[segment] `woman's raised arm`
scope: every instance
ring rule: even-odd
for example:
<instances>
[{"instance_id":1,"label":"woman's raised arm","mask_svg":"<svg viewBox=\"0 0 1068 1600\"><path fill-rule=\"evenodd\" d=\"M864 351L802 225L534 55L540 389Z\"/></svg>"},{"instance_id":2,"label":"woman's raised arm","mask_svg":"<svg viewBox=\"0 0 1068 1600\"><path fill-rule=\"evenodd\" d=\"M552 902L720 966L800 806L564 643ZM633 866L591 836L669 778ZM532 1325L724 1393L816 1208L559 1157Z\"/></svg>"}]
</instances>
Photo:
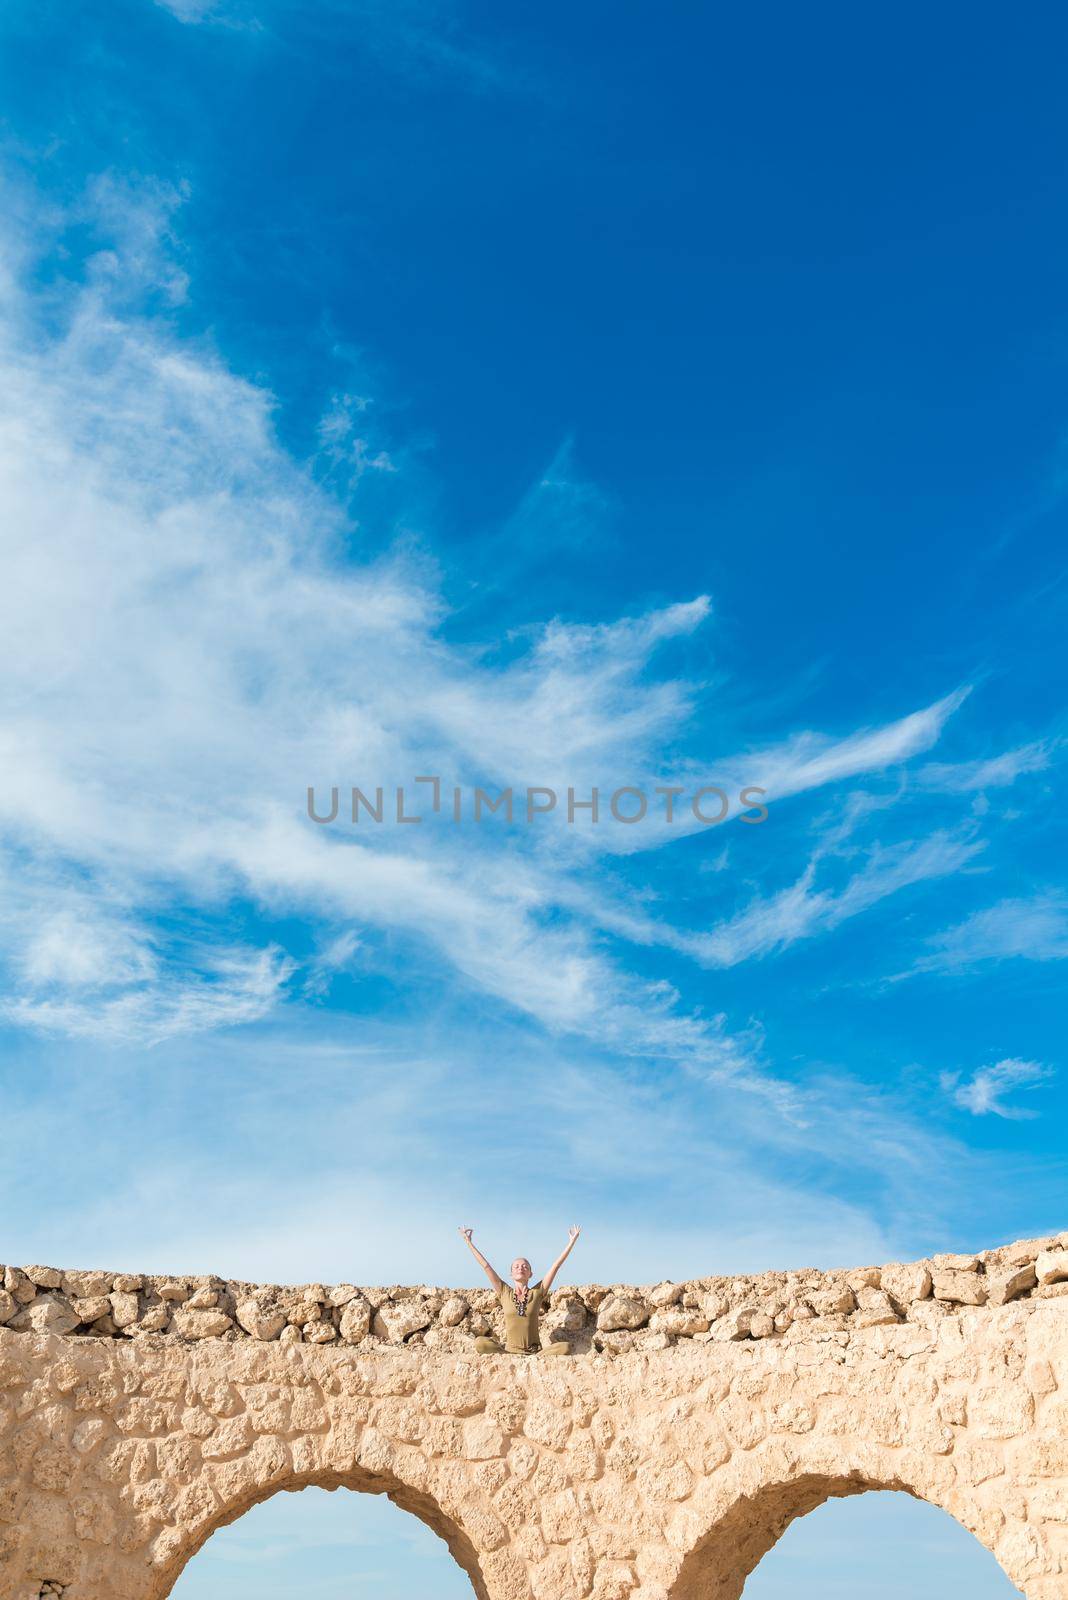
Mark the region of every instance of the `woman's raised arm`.
<instances>
[{"instance_id":1,"label":"woman's raised arm","mask_svg":"<svg viewBox=\"0 0 1068 1600\"><path fill-rule=\"evenodd\" d=\"M473 1253L482 1266L495 1290L500 1290L503 1285L503 1281L474 1243L472 1237L473 1228L469 1227L460 1227L459 1230Z\"/></svg>"},{"instance_id":2,"label":"woman's raised arm","mask_svg":"<svg viewBox=\"0 0 1068 1600\"><path fill-rule=\"evenodd\" d=\"M569 1231L569 1241L567 1245L541 1280L543 1288L547 1293L560 1267L572 1250L578 1238L580 1231L579 1226L572 1226Z\"/></svg>"}]
</instances>

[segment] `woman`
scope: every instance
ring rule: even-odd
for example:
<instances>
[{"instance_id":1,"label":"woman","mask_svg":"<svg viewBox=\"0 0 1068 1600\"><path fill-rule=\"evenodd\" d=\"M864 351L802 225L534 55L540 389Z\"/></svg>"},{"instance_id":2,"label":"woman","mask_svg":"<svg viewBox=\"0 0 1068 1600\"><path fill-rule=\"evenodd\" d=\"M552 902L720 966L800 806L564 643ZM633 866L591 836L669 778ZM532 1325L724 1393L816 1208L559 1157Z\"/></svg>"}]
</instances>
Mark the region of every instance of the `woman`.
<instances>
[{"instance_id":1,"label":"woman","mask_svg":"<svg viewBox=\"0 0 1068 1600\"><path fill-rule=\"evenodd\" d=\"M560 1340L541 1346L537 1321L557 1272L576 1243L580 1230L576 1225L569 1229L569 1242L541 1280L531 1286L531 1266L527 1258L516 1258L511 1267L512 1284L506 1284L474 1244L471 1227L461 1227L459 1231L486 1272L501 1304L505 1323L505 1341L503 1346L493 1337L480 1337L475 1340L475 1349L482 1354L510 1353L519 1354L565 1355L570 1353L569 1344Z\"/></svg>"}]
</instances>

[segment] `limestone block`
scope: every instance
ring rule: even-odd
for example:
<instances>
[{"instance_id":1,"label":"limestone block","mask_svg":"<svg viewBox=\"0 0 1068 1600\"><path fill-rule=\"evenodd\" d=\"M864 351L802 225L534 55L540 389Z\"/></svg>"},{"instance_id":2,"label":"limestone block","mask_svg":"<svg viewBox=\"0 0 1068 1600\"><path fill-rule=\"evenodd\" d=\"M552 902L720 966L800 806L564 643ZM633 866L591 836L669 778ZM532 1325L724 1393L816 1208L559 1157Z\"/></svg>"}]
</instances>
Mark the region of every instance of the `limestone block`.
<instances>
[{"instance_id":1,"label":"limestone block","mask_svg":"<svg viewBox=\"0 0 1068 1600\"><path fill-rule=\"evenodd\" d=\"M641 1328L648 1321L650 1314L650 1307L642 1300L634 1296L622 1294L611 1294L600 1306L597 1312L596 1324L599 1331L611 1332Z\"/></svg>"},{"instance_id":2,"label":"limestone block","mask_svg":"<svg viewBox=\"0 0 1068 1600\"><path fill-rule=\"evenodd\" d=\"M29 1303L7 1323L14 1331L44 1333L49 1332L62 1335L72 1332L79 1324L80 1319L70 1306L69 1302L59 1294L46 1292Z\"/></svg>"},{"instance_id":3,"label":"limestone block","mask_svg":"<svg viewBox=\"0 0 1068 1600\"><path fill-rule=\"evenodd\" d=\"M166 1304L160 1303L147 1308L134 1326L134 1330L140 1332L162 1332L168 1327L170 1319L170 1307Z\"/></svg>"},{"instance_id":4,"label":"limestone block","mask_svg":"<svg viewBox=\"0 0 1068 1600\"><path fill-rule=\"evenodd\" d=\"M858 1309L852 1320L853 1325L859 1328L866 1328L885 1325L895 1324L902 1320L888 1294L883 1290L870 1287L862 1287L857 1291Z\"/></svg>"},{"instance_id":5,"label":"limestone block","mask_svg":"<svg viewBox=\"0 0 1068 1600\"><path fill-rule=\"evenodd\" d=\"M1038 1255L1045 1251L1057 1248L1059 1242L1056 1237L1044 1237L1034 1239L1017 1241L998 1250L995 1254L1006 1267L1034 1263Z\"/></svg>"},{"instance_id":6,"label":"limestone block","mask_svg":"<svg viewBox=\"0 0 1068 1600\"><path fill-rule=\"evenodd\" d=\"M394 1303L383 1303L375 1314L372 1325L375 1333L380 1337L396 1343L404 1342L411 1335L428 1327L431 1321L431 1313L424 1300L413 1298Z\"/></svg>"},{"instance_id":7,"label":"limestone block","mask_svg":"<svg viewBox=\"0 0 1068 1600\"><path fill-rule=\"evenodd\" d=\"M304 1327L304 1338L306 1342L318 1345L322 1345L334 1341L337 1337L337 1331L332 1323L320 1319L320 1321L307 1323Z\"/></svg>"},{"instance_id":8,"label":"limestone block","mask_svg":"<svg viewBox=\"0 0 1068 1600\"><path fill-rule=\"evenodd\" d=\"M856 1309L856 1296L851 1285L843 1280L838 1281L830 1280L823 1286L811 1291L805 1297L817 1316L822 1317L847 1314Z\"/></svg>"},{"instance_id":9,"label":"limestone block","mask_svg":"<svg viewBox=\"0 0 1068 1600\"><path fill-rule=\"evenodd\" d=\"M940 1258L936 1257L932 1259L932 1292L936 1300L979 1306L987 1301L987 1289L985 1281L968 1268L941 1267L937 1264Z\"/></svg>"},{"instance_id":10,"label":"limestone block","mask_svg":"<svg viewBox=\"0 0 1068 1600\"><path fill-rule=\"evenodd\" d=\"M652 1305L658 1308L664 1308L676 1305L682 1296L683 1288L682 1284L664 1281L649 1290L647 1296Z\"/></svg>"},{"instance_id":11,"label":"limestone block","mask_svg":"<svg viewBox=\"0 0 1068 1600\"><path fill-rule=\"evenodd\" d=\"M1035 1267L1038 1282L1043 1285L1068 1280L1068 1249L1045 1250L1036 1258Z\"/></svg>"},{"instance_id":12,"label":"limestone block","mask_svg":"<svg viewBox=\"0 0 1068 1600\"><path fill-rule=\"evenodd\" d=\"M931 1275L926 1262L920 1261L911 1263L890 1263L881 1269L881 1287L899 1306L906 1307L911 1303L929 1298L932 1286Z\"/></svg>"},{"instance_id":13,"label":"limestone block","mask_svg":"<svg viewBox=\"0 0 1068 1600\"><path fill-rule=\"evenodd\" d=\"M731 1312L714 1323L710 1331L709 1338L715 1342L734 1342L749 1338L751 1323L758 1312L758 1308L748 1307Z\"/></svg>"},{"instance_id":14,"label":"limestone block","mask_svg":"<svg viewBox=\"0 0 1068 1600\"><path fill-rule=\"evenodd\" d=\"M505 1453L506 1443L503 1433L491 1421L484 1417L471 1417L462 1424L462 1449L466 1458L472 1460L483 1460L501 1457Z\"/></svg>"},{"instance_id":15,"label":"limestone block","mask_svg":"<svg viewBox=\"0 0 1068 1600\"><path fill-rule=\"evenodd\" d=\"M37 1287L26 1275L22 1270L16 1267L6 1266L4 1274L4 1289L13 1296L20 1304L25 1305L32 1301L37 1295Z\"/></svg>"},{"instance_id":16,"label":"limestone block","mask_svg":"<svg viewBox=\"0 0 1068 1600\"><path fill-rule=\"evenodd\" d=\"M652 1315L649 1325L652 1330L664 1332L674 1337L691 1337L696 1334L707 1332L711 1325L709 1318L705 1316L696 1308L685 1308L672 1304L665 1309L658 1310Z\"/></svg>"},{"instance_id":17,"label":"limestone block","mask_svg":"<svg viewBox=\"0 0 1068 1600\"><path fill-rule=\"evenodd\" d=\"M876 1289L881 1288L881 1268L874 1266L869 1266L850 1270L845 1276L846 1283L855 1291L867 1288Z\"/></svg>"},{"instance_id":18,"label":"limestone block","mask_svg":"<svg viewBox=\"0 0 1068 1600\"><path fill-rule=\"evenodd\" d=\"M111 1316L117 1328L125 1328L137 1320L139 1313L139 1300L137 1292L115 1292L110 1295Z\"/></svg>"},{"instance_id":19,"label":"limestone block","mask_svg":"<svg viewBox=\"0 0 1068 1600\"><path fill-rule=\"evenodd\" d=\"M988 1303L994 1306L999 1306L1015 1299L1035 1286L1037 1279L1034 1265L1030 1262L987 1277Z\"/></svg>"},{"instance_id":20,"label":"limestone block","mask_svg":"<svg viewBox=\"0 0 1068 1600\"><path fill-rule=\"evenodd\" d=\"M468 1311L467 1301L460 1295L450 1295L444 1301L438 1314L438 1321L446 1327L453 1327L462 1322Z\"/></svg>"},{"instance_id":21,"label":"limestone block","mask_svg":"<svg viewBox=\"0 0 1068 1600\"><path fill-rule=\"evenodd\" d=\"M311 1299L302 1299L287 1304L287 1320L291 1325L302 1328L321 1319L323 1306L321 1302Z\"/></svg>"},{"instance_id":22,"label":"limestone block","mask_svg":"<svg viewBox=\"0 0 1068 1600\"><path fill-rule=\"evenodd\" d=\"M340 1320L339 1329L342 1340L350 1344L356 1344L363 1340L370 1331L371 1325L371 1307L361 1294L345 1303Z\"/></svg>"},{"instance_id":23,"label":"limestone block","mask_svg":"<svg viewBox=\"0 0 1068 1600\"><path fill-rule=\"evenodd\" d=\"M37 1288L56 1290L62 1288L63 1274L59 1269L35 1265L22 1268L24 1274Z\"/></svg>"},{"instance_id":24,"label":"limestone block","mask_svg":"<svg viewBox=\"0 0 1068 1600\"><path fill-rule=\"evenodd\" d=\"M696 1309L711 1323L723 1316L730 1310L730 1301L728 1297L719 1291L706 1290L698 1293L695 1297L695 1303L691 1309Z\"/></svg>"},{"instance_id":25,"label":"limestone block","mask_svg":"<svg viewBox=\"0 0 1068 1600\"><path fill-rule=\"evenodd\" d=\"M106 1294L75 1298L70 1301L72 1308L82 1323L90 1323L109 1315L111 1310L111 1303L110 1296Z\"/></svg>"},{"instance_id":26,"label":"limestone block","mask_svg":"<svg viewBox=\"0 0 1068 1600\"><path fill-rule=\"evenodd\" d=\"M112 1275L96 1271L80 1271L75 1270L63 1272L62 1290L70 1299L81 1298L100 1298L109 1294L112 1287Z\"/></svg>"},{"instance_id":27,"label":"limestone block","mask_svg":"<svg viewBox=\"0 0 1068 1600\"><path fill-rule=\"evenodd\" d=\"M203 1339L217 1336L227 1331L233 1326L232 1319L221 1311L187 1309L183 1307L173 1312L171 1322L174 1331L182 1337L190 1339Z\"/></svg>"},{"instance_id":28,"label":"limestone block","mask_svg":"<svg viewBox=\"0 0 1068 1600\"><path fill-rule=\"evenodd\" d=\"M254 1298L248 1298L238 1303L235 1314L237 1322L254 1339L262 1341L271 1341L277 1339L287 1322L287 1314L285 1310L276 1306L272 1308L261 1303Z\"/></svg>"}]
</instances>

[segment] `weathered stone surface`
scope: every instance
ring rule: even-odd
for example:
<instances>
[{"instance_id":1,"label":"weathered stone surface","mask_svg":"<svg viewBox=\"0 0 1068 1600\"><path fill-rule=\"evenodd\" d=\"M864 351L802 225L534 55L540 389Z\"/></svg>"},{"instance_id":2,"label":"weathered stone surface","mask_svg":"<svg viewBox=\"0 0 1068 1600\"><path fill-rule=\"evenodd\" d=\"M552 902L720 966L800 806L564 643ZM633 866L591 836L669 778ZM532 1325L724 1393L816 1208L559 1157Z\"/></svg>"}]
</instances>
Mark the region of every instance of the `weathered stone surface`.
<instances>
[{"instance_id":1,"label":"weathered stone surface","mask_svg":"<svg viewBox=\"0 0 1068 1600\"><path fill-rule=\"evenodd\" d=\"M829 1279L824 1283L808 1291L805 1298L817 1316L847 1315L856 1309L857 1302L855 1293L851 1285L843 1280L836 1281Z\"/></svg>"},{"instance_id":2,"label":"weathered stone surface","mask_svg":"<svg viewBox=\"0 0 1068 1600\"><path fill-rule=\"evenodd\" d=\"M648 1298L651 1304L659 1308L676 1305L683 1295L683 1288L682 1284L665 1281L653 1287L648 1293Z\"/></svg>"},{"instance_id":3,"label":"weathered stone surface","mask_svg":"<svg viewBox=\"0 0 1068 1600\"><path fill-rule=\"evenodd\" d=\"M170 1309L167 1303L161 1301L158 1305L150 1305L134 1326L137 1331L146 1332L161 1332L167 1329L170 1321Z\"/></svg>"},{"instance_id":4,"label":"weathered stone surface","mask_svg":"<svg viewBox=\"0 0 1068 1600\"><path fill-rule=\"evenodd\" d=\"M1057 1299L1068 1293L1068 1234L1016 1242L974 1255L943 1253L926 1260L825 1272L809 1269L659 1283L648 1287L583 1285L556 1288L544 1319L547 1333L567 1336L574 1350L650 1348L682 1341L729 1343L756 1338L792 1341L892 1325L901 1318L923 1327L961 1305L977 1312L984 1306ZM315 1344L426 1345L440 1351L468 1351L475 1336L503 1331L495 1294L486 1288L460 1292L432 1287L334 1285L260 1286L213 1277L152 1277L138 1273L3 1267L0 1324L14 1325L23 1308L38 1306L20 1331L66 1320L48 1296L64 1297L84 1336L122 1338L137 1334ZM61 1292L35 1283L29 1273L62 1284ZM180 1308L185 1315L171 1319L167 1308Z\"/></svg>"},{"instance_id":5,"label":"weathered stone surface","mask_svg":"<svg viewBox=\"0 0 1068 1600\"><path fill-rule=\"evenodd\" d=\"M460 1295L451 1295L445 1299L438 1314L438 1320L444 1327L454 1327L461 1323L468 1312L468 1302Z\"/></svg>"},{"instance_id":6,"label":"weathered stone surface","mask_svg":"<svg viewBox=\"0 0 1068 1600\"><path fill-rule=\"evenodd\" d=\"M112 1275L100 1272L71 1270L63 1273L62 1290L70 1298L98 1298L107 1296L113 1287Z\"/></svg>"},{"instance_id":7,"label":"weathered stone surface","mask_svg":"<svg viewBox=\"0 0 1068 1600\"><path fill-rule=\"evenodd\" d=\"M983 1305L987 1298L986 1282L969 1269L958 1269L937 1266L935 1257L932 1273L932 1292L935 1299L960 1304Z\"/></svg>"},{"instance_id":8,"label":"weathered stone surface","mask_svg":"<svg viewBox=\"0 0 1068 1600\"><path fill-rule=\"evenodd\" d=\"M892 1263L883 1267L881 1273L881 1287L900 1307L905 1308L913 1302L923 1300L930 1296L932 1284L930 1271L926 1262Z\"/></svg>"},{"instance_id":9,"label":"weathered stone surface","mask_svg":"<svg viewBox=\"0 0 1068 1600\"><path fill-rule=\"evenodd\" d=\"M25 1305L6 1325L15 1331L24 1332L67 1334L79 1325L79 1318L64 1297L51 1292L46 1292Z\"/></svg>"},{"instance_id":10,"label":"weathered stone surface","mask_svg":"<svg viewBox=\"0 0 1068 1600\"><path fill-rule=\"evenodd\" d=\"M350 1344L356 1344L363 1340L370 1331L372 1314L370 1305L362 1295L358 1295L345 1304L339 1323L339 1330L342 1340Z\"/></svg>"},{"instance_id":11,"label":"weathered stone surface","mask_svg":"<svg viewBox=\"0 0 1068 1600\"><path fill-rule=\"evenodd\" d=\"M598 1310L596 1321L598 1330L606 1332L636 1329L643 1326L649 1319L650 1309L646 1302L634 1295L614 1293L602 1303Z\"/></svg>"},{"instance_id":12,"label":"weathered stone surface","mask_svg":"<svg viewBox=\"0 0 1068 1600\"><path fill-rule=\"evenodd\" d=\"M228 1331L232 1326L232 1319L221 1311L188 1309L182 1308L174 1311L171 1318L171 1325L176 1333L184 1338L197 1340L216 1337Z\"/></svg>"},{"instance_id":13,"label":"weathered stone surface","mask_svg":"<svg viewBox=\"0 0 1068 1600\"><path fill-rule=\"evenodd\" d=\"M91 1323L111 1313L111 1299L106 1293L96 1296L75 1298L70 1301L71 1307L82 1323Z\"/></svg>"},{"instance_id":14,"label":"weathered stone surface","mask_svg":"<svg viewBox=\"0 0 1068 1600\"><path fill-rule=\"evenodd\" d=\"M662 1331L674 1337L691 1337L696 1334L706 1332L710 1326L710 1320L697 1309L686 1308L671 1304L665 1308L655 1311L648 1325L655 1331Z\"/></svg>"},{"instance_id":15,"label":"weathered stone surface","mask_svg":"<svg viewBox=\"0 0 1068 1600\"><path fill-rule=\"evenodd\" d=\"M1029 1290L1035 1287L1037 1280L1035 1266L1030 1262L987 1278L988 1302L994 1306L999 1306L1019 1297Z\"/></svg>"},{"instance_id":16,"label":"weathered stone surface","mask_svg":"<svg viewBox=\"0 0 1068 1600\"><path fill-rule=\"evenodd\" d=\"M20 1268L8 1266L4 1270L3 1286L19 1303L24 1304L34 1299L38 1292L37 1287Z\"/></svg>"},{"instance_id":17,"label":"weathered stone surface","mask_svg":"<svg viewBox=\"0 0 1068 1600\"><path fill-rule=\"evenodd\" d=\"M747 1307L728 1314L715 1322L710 1330L710 1339L715 1342L733 1342L749 1338L752 1321L758 1313L756 1308Z\"/></svg>"},{"instance_id":18,"label":"weathered stone surface","mask_svg":"<svg viewBox=\"0 0 1068 1600\"><path fill-rule=\"evenodd\" d=\"M251 1297L240 1302L236 1308L236 1319L240 1326L256 1340L269 1341L277 1338L288 1321L287 1314L284 1308L266 1306L256 1299Z\"/></svg>"},{"instance_id":19,"label":"weathered stone surface","mask_svg":"<svg viewBox=\"0 0 1068 1600\"><path fill-rule=\"evenodd\" d=\"M571 1288L553 1298L582 1312L575 1357L476 1357L468 1344L475 1316L495 1314L484 1290L455 1294L470 1309L454 1324L444 1290L374 1290L376 1328L405 1306L418 1348L366 1331L356 1346L339 1336L346 1315L370 1323L371 1299L358 1290L338 1308L298 1290L188 1279L187 1299L206 1289L218 1303L195 1306L161 1294L162 1279L95 1298L136 1297L143 1308L140 1322L102 1338L33 1327L64 1295L35 1286L23 1332L0 1326L0 1593L4 1600L37 1600L60 1584L71 1600L166 1600L183 1563L217 1527L271 1493L313 1481L388 1492L443 1535L487 1600L738 1600L749 1571L786 1525L828 1497L865 1487L902 1489L940 1506L976 1533L1027 1600L1067 1600L1065 1510L1068 1499L1068 1280L1037 1284L1036 1252L1014 1262L1011 1247L983 1253L975 1268L933 1264L932 1273L966 1277L990 1292L985 1304L911 1297L892 1267L847 1273L798 1272L696 1280L659 1306L652 1290ZM258 1340L223 1308L252 1302L258 1312L317 1304L320 1316L284 1326L278 1339ZM594 1320L615 1298L641 1302L648 1324L598 1331ZM142 1324L174 1306L174 1332L152 1334ZM455 1348L430 1345L430 1335L459 1340ZM595 1351L599 1339L616 1346L614 1359ZM706 1330L707 1304L722 1308Z\"/></svg>"},{"instance_id":20,"label":"weathered stone surface","mask_svg":"<svg viewBox=\"0 0 1068 1600\"><path fill-rule=\"evenodd\" d=\"M57 1290L61 1288L63 1280L63 1273L58 1269L50 1267L33 1265L21 1269L26 1277L36 1286L41 1288Z\"/></svg>"},{"instance_id":21,"label":"weathered stone surface","mask_svg":"<svg viewBox=\"0 0 1068 1600\"><path fill-rule=\"evenodd\" d=\"M1035 1268L1039 1283L1044 1284L1068 1280L1068 1249L1042 1251L1036 1259Z\"/></svg>"},{"instance_id":22,"label":"weathered stone surface","mask_svg":"<svg viewBox=\"0 0 1068 1600\"><path fill-rule=\"evenodd\" d=\"M374 1314L373 1325L376 1335L392 1342L399 1343L430 1325L432 1318L428 1305L420 1297L395 1303L383 1304Z\"/></svg>"},{"instance_id":23,"label":"weathered stone surface","mask_svg":"<svg viewBox=\"0 0 1068 1600\"><path fill-rule=\"evenodd\" d=\"M113 1292L110 1297L110 1314L117 1327L121 1329L130 1325L137 1320L139 1313L139 1300L136 1292Z\"/></svg>"},{"instance_id":24,"label":"weathered stone surface","mask_svg":"<svg viewBox=\"0 0 1068 1600\"><path fill-rule=\"evenodd\" d=\"M977 1272L980 1265L977 1256L952 1253L940 1253L931 1258L932 1268L943 1271Z\"/></svg>"},{"instance_id":25,"label":"weathered stone surface","mask_svg":"<svg viewBox=\"0 0 1068 1600\"><path fill-rule=\"evenodd\" d=\"M305 1341L314 1344L326 1344L337 1338L337 1331L332 1323L321 1320L306 1323L303 1330Z\"/></svg>"}]
</instances>

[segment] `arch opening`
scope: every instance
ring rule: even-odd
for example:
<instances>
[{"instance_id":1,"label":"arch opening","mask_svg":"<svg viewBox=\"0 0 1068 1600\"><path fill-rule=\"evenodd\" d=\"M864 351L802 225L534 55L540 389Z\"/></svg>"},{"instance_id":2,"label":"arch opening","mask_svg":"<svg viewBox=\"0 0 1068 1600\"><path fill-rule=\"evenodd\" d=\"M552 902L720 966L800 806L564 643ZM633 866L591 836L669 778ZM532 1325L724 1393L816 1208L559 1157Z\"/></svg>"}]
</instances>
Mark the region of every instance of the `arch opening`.
<instances>
[{"instance_id":1,"label":"arch opening","mask_svg":"<svg viewBox=\"0 0 1068 1600\"><path fill-rule=\"evenodd\" d=\"M805 1517L796 1519L746 1579L744 1600L856 1600L899 1600L904 1593L914 1600L939 1600L948 1593L964 1593L972 1600L1020 1600L1020 1594L990 1551L955 1518L937 1506L904 1491L876 1490L844 1498L830 1497Z\"/></svg>"},{"instance_id":2,"label":"arch opening","mask_svg":"<svg viewBox=\"0 0 1068 1600\"><path fill-rule=\"evenodd\" d=\"M915 1493L907 1484L872 1481L859 1475L836 1477L807 1473L788 1482L770 1483L752 1495L739 1495L705 1536L687 1552L670 1593L670 1600L740 1600L779 1600L789 1594L796 1600L835 1600L868 1592L854 1581L837 1592L823 1570L809 1590L799 1586L797 1569L780 1583L779 1579L789 1566L789 1551L798 1548L799 1523L824 1506L840 1517L845 1508L827 1503L861 1499L894 1502L897 1511L911 1504L922 1516L928 1512L956 1531L948 1541L964 1549L973 1548L982 1557L989 1582L985 1590L976 1592L977 1600L1016 1600L1020 1593L984 1541L939 1504ZM886 1594L904 1592L899 1578L885 1590ZM880 1600L880 1591L874 1588L871 1600ZM773 1550L776 1560L762 1565ZM793 1535L777 1548L790 1529ZM952 1587L961 1588L959 1573Z\"/></svg>"},{"instance_id":3,"label":"arch opening","mask_svg":"<svg viewBox=\"0 0 1068 1600\"><path fill-rule=\"evenodd\" d=\"M319 1591L356 1596L369 1592L390 1597L421 1591L448 1600L487 1600L476 1551L467 1537L430 1497L386 1475L320 1473L301 1480L276 1484L218 1516L192 1540L152 1593L152 1600L213 1600L223 1592L232 1600L284 1600L292 1594Z\"/></svg>"}]
</instances>

